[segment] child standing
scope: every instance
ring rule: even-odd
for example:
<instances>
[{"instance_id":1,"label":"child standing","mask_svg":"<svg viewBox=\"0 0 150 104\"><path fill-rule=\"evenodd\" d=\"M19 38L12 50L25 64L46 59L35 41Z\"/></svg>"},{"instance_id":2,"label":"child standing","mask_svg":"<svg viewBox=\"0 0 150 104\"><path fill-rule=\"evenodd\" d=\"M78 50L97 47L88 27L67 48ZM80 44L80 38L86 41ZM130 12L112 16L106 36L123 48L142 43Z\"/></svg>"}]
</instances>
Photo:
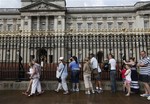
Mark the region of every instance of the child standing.
<instances>
[{"instance_id":1,"label":"child standing","mask_svg":"<svg viewBox=\"0 0 150 104\"><path fill-rule=\"evenodd\" d=\"M122 70L119 70L122 76L123 86L123 91L125 91L125 79L126 75L125 77L126 70L125 66Z\"/></svg>"},{"instance_id":2,"label":"child standing","mask_svg":"<svg viewBox=\"0 0 150 104\"><path fill-rule=\"evenodd\" d=\"M130 89L131 79L131 69L130 65L126 65L126 69L127 69L125 73L125 86L127 90L127 92L126 96L130 96L131 88Z\"/></svg>"}]
</instances>

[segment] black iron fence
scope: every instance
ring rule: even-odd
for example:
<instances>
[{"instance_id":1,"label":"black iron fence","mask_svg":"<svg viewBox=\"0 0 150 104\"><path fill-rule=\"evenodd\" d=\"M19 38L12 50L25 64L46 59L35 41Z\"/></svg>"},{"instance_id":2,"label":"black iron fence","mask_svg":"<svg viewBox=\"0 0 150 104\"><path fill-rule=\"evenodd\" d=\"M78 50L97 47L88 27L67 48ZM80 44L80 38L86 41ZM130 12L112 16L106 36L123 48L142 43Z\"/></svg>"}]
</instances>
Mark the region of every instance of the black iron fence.
<instances>
[{"instance_id":1,"label":"black iron fence","mask_svg":"<svg viewBox=\"0 0 150 104\"><path fill-rule=\"evenodd\" d=\"M109 78L109 71L103 70L103 63L107 58L107 54L111 53L115 55L115 59L117 60L117 70L121 69L123 64L122 60L125 59L127 60L130 57L134 57L138 61L140 57L139 54L140 51L144 50L148 53L150 53L150 34L95 34L60 34L62 35L57 34L57 35L50 34L42 35L44 34L36 35L26 35L22 36L18 35L10 35L4 34L6 35L0 36L0 80L25 80L29 77L26 73L29 69L29 68L28 64L30 60L34 58L38 59L38 60L41 65L43 70L42 73L42 80L55 80L55 75L58 59L61 56L65 57L67 64L69 63L69 58L74 55L77 56L80 63L82 67L81 70L80 78L82 79L82 73L83 63L84 65L83 59L89 55L89 53L94 53L96 56L102 70L102 79L104 80L108 80ZM117 74L117 79L119 80L120 79L120 75L119 70Z\"/></svg>"}]
</instances>

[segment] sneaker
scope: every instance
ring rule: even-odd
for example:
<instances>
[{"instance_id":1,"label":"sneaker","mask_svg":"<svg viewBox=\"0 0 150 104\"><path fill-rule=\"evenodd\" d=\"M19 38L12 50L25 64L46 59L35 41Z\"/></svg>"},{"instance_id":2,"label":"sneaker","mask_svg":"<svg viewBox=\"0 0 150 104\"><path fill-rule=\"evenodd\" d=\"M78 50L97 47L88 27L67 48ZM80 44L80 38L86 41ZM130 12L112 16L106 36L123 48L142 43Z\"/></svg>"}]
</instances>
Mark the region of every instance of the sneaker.
<instances>
[{"instance_id":1,"label":"sneaker","mask_svg":"<svg viewBox=\"0 0 150 104\"><path fill-rule=\"evenodd\" d=\"M43 93L37 93L36 96L39 96Z\"/></svg>"},{"instance_id":2,"label":"sneaker","mask_svg":"<svg viewBox=\"0 0 150 104\"><path fill-rule=\"evenodd\" d=\"M58 93L60 91L56 89L54 91Z\"/></svg>"},{"instance_id":3,"label":"sneaker","mask_svg":"<svg viewBox=\"0 0 150 104\"><path fill-rule=\"evenodd\" d=\"M78 88L74 91L79 92L79 89Z\"/></svg>"},{"instance_id":4,"label":"sneaker","mask_svg":"<svg viewBox=\"0 0 150 104\"><path fill-rule=\"evenodd\" d=\"M126 94L125 96L130 96L130 94Z\"/></svg>"},{"instance_id":5,"label":"sneaker","mask_svg":"<svg viewBox=\"0 0 150 104\"><path fill-rule=\"evenodd\" d=\"M41 93L42 95L44 92L44 90L42 90Z\"/></svg>"},{"instance_id":6,"label":"sneaker","mask_svg":"<svg viewBox=\"0 0 150 104\"><path fill-rule=\"evenodd\" d=\"M66 95L69 94L69 93L70 92L66 91L62 94Z\"/></svg>"},{"instance_id":7,"label":"sneaker","mask_svg":"<svg viewBox=\"0 0 150 104\"><path fill-rule=\"evenodd\" d=\"M148 97L150 95L148 94L140 94L141 97Z\"/></svg>"},{"instance_id":8,"label":"sneaker","mask_svg":"<svg viewBox=\"0 0 150 104\"><path fill-rule=\"evenodd\" d=\"M150 96L146 99L150 100Z\"/></svg>"},{"instance_id":9,"label":"sneaker","mask_svg":"<svg viewBox=\"0 0 150 104\"><path fill-rule=\"evenodd\" d=\"M72 88L72 92L75 92L77 90L73 89Z\"/></svg>"},{"instance_id":10,"label":"sneaker","mask_svg":"<svg viewBox=\"0 0 150 104\"><path fill-rule=\"evenodd\" d=\"M100 92L103 92L102 88L101 90L100 88Z\"/></svg>"},{"instance_id":11,"label":"sneaker","mask_svg":"<svg viewBox=\"0 0 150 104\"><path fill-rule=\"evenodd\" d=\"M97 93L101 93L101 91L97 89L95 90Z\"/></svg>"},{"instance_id":12,"label":"sneaker","mask_svg":"<svg viewBox=\"0 0 150 104\"><path fill-rule=\"evenodd\" d=\"M42 91L37 93L36 96L38 96L44 93L44 90L42 90Z\"/></svg>"},{"instance_id":13,"label":"sneaker","mask_svg":"<svg viewBox=\"0 0 150 104\"><path fill-rule=\"evenodd\" d=\"M95 92L96 91L92 90L92 93L95 94Z\"/></svg>"},{"instance_id":14,"label":"sneaker","mask_svg":"<svg viewBox=\"0 0 150 104\"><path fill-rule=\"evenodd\" d=\"M35 95L33 94L29 94L28 97L33 97Z\"/></svg>"},{"instance_id":15,"label":"sneaker","mask_svg":"<svg viewBox=\"0 0 150 104\"><path fill-rule=\"evenodd\" d=\"M103 91L103 89L101 88L99 88L102 93Z\"/></svg>"},{"instance_id":16,"label":"sneaker","mask_svg":"<svg viewBox=\"0 0 150 104\"><path fill-rule=\"evenodd\" d=\"M86 91L85 94L90 95L90 91Z\"/></svg>"}]
</instances>

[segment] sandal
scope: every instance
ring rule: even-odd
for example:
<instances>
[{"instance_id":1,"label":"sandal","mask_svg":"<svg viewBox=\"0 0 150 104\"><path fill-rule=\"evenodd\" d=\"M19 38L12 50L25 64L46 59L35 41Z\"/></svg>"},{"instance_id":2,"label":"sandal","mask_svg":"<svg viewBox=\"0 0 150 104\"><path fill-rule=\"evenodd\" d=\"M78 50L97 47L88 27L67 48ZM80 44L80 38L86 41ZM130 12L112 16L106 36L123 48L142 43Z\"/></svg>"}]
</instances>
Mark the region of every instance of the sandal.
<instances>
[{"instance_id":1,"label":"sandal","mask_svg":"<svg viewBox=\"0 0 150 104\"><path fill-rule=\"evenodd\" d=\"M22 92L23 95L28 95L28 92Z\"/></svg>"}]
</instances>

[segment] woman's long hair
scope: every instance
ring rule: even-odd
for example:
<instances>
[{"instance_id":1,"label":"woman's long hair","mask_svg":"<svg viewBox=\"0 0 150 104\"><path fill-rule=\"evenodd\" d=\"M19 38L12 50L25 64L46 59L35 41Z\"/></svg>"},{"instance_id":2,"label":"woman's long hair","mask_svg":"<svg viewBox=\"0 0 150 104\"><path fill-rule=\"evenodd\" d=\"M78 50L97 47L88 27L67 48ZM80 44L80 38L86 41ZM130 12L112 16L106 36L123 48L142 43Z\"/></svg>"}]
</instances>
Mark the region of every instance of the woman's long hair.
<instances>
[{"instance_id":1,"label":"woman's long hair","mask_svg":"<svg viewBox=\"0 0 150 104\"><path fill-rule=\"evenodd\" d=\"M77 65L78 64L78 60L76 56L72 56L72 57L75 61Z\"/></svg>"}]
</instances>

